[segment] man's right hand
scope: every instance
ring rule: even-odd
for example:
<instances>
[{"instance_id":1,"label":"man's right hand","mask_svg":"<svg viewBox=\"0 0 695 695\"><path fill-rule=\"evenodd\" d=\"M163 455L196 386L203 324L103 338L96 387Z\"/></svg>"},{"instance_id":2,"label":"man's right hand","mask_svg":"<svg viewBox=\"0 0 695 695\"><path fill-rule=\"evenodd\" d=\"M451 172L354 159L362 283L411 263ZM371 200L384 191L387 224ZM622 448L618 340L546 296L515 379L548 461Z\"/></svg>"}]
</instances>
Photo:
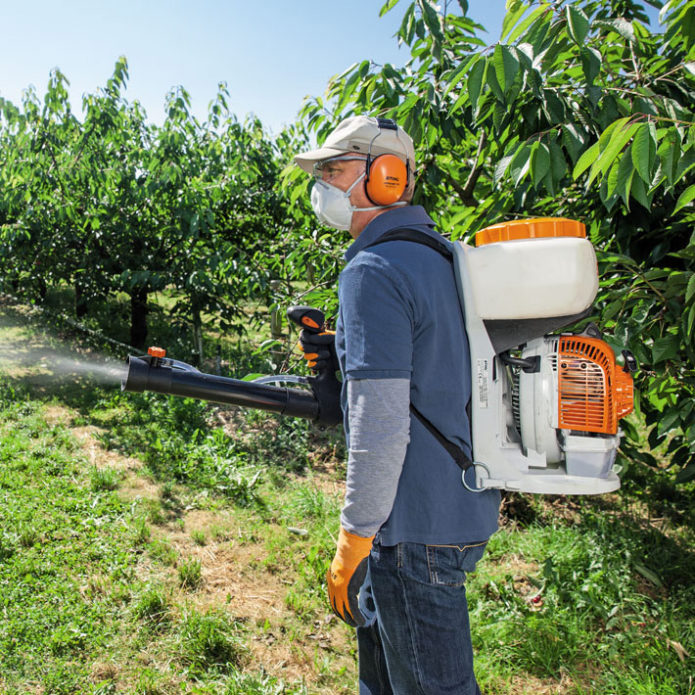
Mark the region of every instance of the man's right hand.
<instances>
[{"instance_id":1,"label":"man's right hand","mask_svg":"<svg viewBox=\"0 0 695 695\"><path fill-rule=\"evenodd\" d=\"M329 600L334 613L347 624L353 627L365 625L365 619L360 611L358 598L360 589L366 577L368 560L374 537L364 538L348 532L341 526L336 552L327 574L327 584Z\"/></svg>"},{"instance_id":2,"label":"man's right hand","mask_svg":"<svg viewBox=\"0 0 695 695\"><path fill-rule=\"evenodd\" d=\"M319 334L313 333L305 329L300 332L298 348L303 352L303 356L307 361L308 366L314 371L318 372L328 368L335 372L340 368L335 349L335 332L327 330Z\"/></svg>"}]
</instances>

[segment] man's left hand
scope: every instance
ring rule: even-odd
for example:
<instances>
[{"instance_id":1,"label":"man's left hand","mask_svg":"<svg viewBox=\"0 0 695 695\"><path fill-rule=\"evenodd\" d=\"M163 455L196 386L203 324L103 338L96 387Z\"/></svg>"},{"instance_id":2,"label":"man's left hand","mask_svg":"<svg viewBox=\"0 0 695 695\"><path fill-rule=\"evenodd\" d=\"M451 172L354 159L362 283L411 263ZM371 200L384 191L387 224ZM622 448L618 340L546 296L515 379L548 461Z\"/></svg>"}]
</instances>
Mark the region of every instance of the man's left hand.
<instances>
[{"instance_id":1,"label":"man's left hand","mask_svg":"<svg viewBox=\"0 0 695 695\"><path fill-rule=\"evenodd\" d=\"M316 372L329 368L333 371L339 371L339 365L335 350L335 332L328 330L318 334L303 329L300 334L298 347L304 353L303 356L307 361L309 367Z\"/></svg>"}]
</instances>

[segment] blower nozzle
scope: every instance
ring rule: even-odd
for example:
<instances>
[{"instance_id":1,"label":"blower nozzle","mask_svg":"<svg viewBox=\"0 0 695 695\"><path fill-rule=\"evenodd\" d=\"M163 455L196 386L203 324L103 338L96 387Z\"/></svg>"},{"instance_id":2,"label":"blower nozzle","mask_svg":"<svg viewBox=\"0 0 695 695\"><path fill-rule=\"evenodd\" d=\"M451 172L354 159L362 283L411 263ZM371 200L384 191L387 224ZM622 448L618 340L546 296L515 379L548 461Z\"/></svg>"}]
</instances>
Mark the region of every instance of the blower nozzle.
<instances>
[{"instance_id":1,"label":"blower nozzle","mask_svg":"<svg viewBox=\"0 0 695 695\"><path fill-rule=\"evenodd\" d=\"M327 407L322 408L316 385L310 381L312 390L273 386L203 373L191 365L165 357L165 351L160 348L150 348L147 355L127 357L127 373L121 384L122 390L134 392L150 391L160 393L275 412L285 416L299 417L316 421L320 424L328 425L337 424L331 408Z\"/></svg>"}]
</instances>

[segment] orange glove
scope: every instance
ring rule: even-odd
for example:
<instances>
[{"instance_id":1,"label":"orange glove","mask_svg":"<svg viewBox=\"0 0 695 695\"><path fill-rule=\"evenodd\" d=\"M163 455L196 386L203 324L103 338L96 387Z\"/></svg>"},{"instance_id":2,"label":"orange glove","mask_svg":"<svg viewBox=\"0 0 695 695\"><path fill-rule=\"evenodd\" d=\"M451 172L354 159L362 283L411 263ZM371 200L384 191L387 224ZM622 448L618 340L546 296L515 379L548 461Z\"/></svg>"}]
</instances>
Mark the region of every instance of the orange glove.
<instances>
[{"instance_id":1,"label":"orange glove","mask_svg":"<svg viewBox=\"0 0 695 695\"><path fill-rule=\"evenodd\" d=\"M303 357L307 360L308 366L316 371L321 370L329 366L336 372L339 368L335 351L335 331L326 330L318 334L310 332L306 330L302 330L300 334L300 339L297 346L303 353Z\"/></svg>"},{"instance_id":2,"label":"orange glove","mask_svg":"<svg viewBox=\"0 0 695 695\"><path fill-rule=\"evenodd\" d=\"M365 624L365 620L358 607L358 593L367 573L367 559L371 549L374 536L366 538L351 534L341 527L335 556L327 573L327 580L329 601L335 614L342 620L352 627Z\"/></svg>"}]
</instances>

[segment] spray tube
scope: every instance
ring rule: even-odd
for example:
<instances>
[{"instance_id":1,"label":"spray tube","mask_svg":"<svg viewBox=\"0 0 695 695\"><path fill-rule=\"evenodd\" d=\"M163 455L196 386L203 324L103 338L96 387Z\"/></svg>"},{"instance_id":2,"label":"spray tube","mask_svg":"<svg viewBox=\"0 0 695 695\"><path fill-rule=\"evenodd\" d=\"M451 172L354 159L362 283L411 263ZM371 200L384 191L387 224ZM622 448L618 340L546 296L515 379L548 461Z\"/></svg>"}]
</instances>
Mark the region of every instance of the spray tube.
<instances>
[{"instance_id":1,"label":"spray tube","mask_svg":"<svg viewBox=\"0 0 695 695\"><path fill-rule=\"evenodd\" d=\"M311 390L275 386L255 381L245 381L201 372L196 368L183 362L168 358L164 349L151 346L146 355L127 357L127 373L121 383L122 390L136 392L149 391L265 410L287 416L306 418L325 426L337 425L343 420L339 401L340 383L329 368L322 370L315 376L301 379L309 385ZM312 309L321 319L314 328L297 320L291 312L298 308L294 307L287 312L290 317L304 327L320 332L324 329L323 314ZM273 377L274 382L286 380L281 377ZM296 383L295 377L288 380Z\"/></svg>"}]
</instances>

